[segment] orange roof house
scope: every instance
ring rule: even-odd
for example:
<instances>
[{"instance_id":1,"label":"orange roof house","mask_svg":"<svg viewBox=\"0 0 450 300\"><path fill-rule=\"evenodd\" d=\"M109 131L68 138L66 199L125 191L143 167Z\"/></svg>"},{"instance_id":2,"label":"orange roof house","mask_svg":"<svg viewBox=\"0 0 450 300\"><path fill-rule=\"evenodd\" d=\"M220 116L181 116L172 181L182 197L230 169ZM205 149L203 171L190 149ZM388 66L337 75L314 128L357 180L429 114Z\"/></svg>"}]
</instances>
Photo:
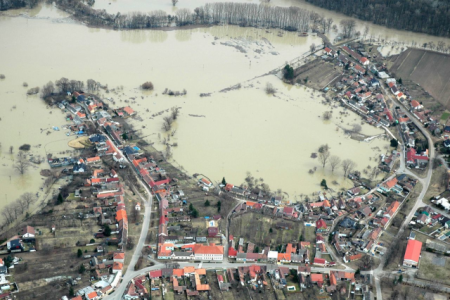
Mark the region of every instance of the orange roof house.
<instances>
[{"instance_id":1,"label":"orange roof house","mask_svg":"<svg viewBox=\"0 0 450 300\"><path fill-rule=\"evenodd\" d=\"M291 260L291 253L278 253L278 257L277 260L280 261L286 261L290 262Z\"/></svg>"},{"instance_id":2,"label":"orange roof house","mask_svg":"<svg viewBox=\"0 0 450 300\"><path fill-rule=\"evenodd\" d=\"M113 260L123 260L125 258L125 254L122 252L115 252L113 255Z\"/></svg>"},{"instance_id":3,"label":"orange roof house","mask_svg":"<svg viewBox=\"0 0 450 300\"><path fill-rule=\"evenodd\" d=\"M129 116L130 114L130 116L135 114L136 113L131 107L127 106L128 107L124 107L123 109Z\"/></svg>"},{"instance_id":4,"label":"orange roof house","mask_svg":"<svg viewBox=\"0 0 450 300\"><path fill-rule=\"evenodd\" d=\"M98 156L94 156L96 157L87 158L86 161L88 163L93 163L99 161L100 161L100 157Z\"/></svg>"},{"instance_id":5,"label":"orange roof house","mask_svg":"<svg viewBox=\"0 0 450 300\"><path fill-rule=\"evenodd\" d=\"M207 284L202 284L200 280L199 274L195 273L194 275L195 279L195 287L197 291L206 291L210 290L210 286Z\"/></svg>"},{"instance_id":6,"label":"orange roof house","mask_svg":"<svg viewBox=\"0 0 450 300\"><path fill-rule=\"evenodd\" d=\"M86 297L86 299L90 300L93 299L97 298L98 297L97 292L93 292L89 293Z\"/></svg>"},{"instance_id":7,"label":"orange roof house","mask_svg":"<svg viewBox=\"0 0 450 300\"><path fill-rule=\"evenodd\" d=\"M418 265L420 257L422 246L422 242L415 240L410 239L409 241L408 239L407 247L405 252L403 265L406 266L412 267L416 267Z\"/></svg>"},{"instance_id":8,"label":"orange roof house","mask_svg":"<svg viewBox=\"0 0 450 300\"><path fill-rule=\"evenodd\" d=\"M316 283L320 286L322 285L324 281L323 274L311 274L310 276L311 282Z\"/></svg>"},{"instance_id":9,"label":"orange roof house","mask_svg":"<svg viewBox=\"0 0 450 300\"><path fill-rule=\"evenodd\" d=\"M387 208L386 214L385 212L384 216L390 218L395 214L395 212L398 210L400 203L401 202L395 201Z\"/></svg>"},{"instance_id":10,"label":"orange roof house","mask_svg":"<svg viewBox=\"0 0 450 300\"><path fill-rule=\"evenodd\" d=\"M330 285L337 285L337 282L336 277L334 273L335 272L330 272Z\"/></svg>"},{"instance_id":11,"label":"orange roof house","mask_svg":"<svg viewBox=\"0 0 450 300\"><path fill-rule=\"evenodd\" d=\"M390 180L384 183L385 186L389 189L393 188L397 183L398 182L396 177L395 177Z\"/></svg>"},{"instance_id":12,"label":"orange roof house","mask_svg":"<svg viewBox=\"0 0 450 300\"><path fill-rule=\"evenodd\" d=\"M120 210L116 212L116 221L119 222L124 219L128 220L127 219L127 214L125 210Z\"/></svg>"},{"instance_id":13,"label":"orange roof house","mask_svg":"<svg viewBox=\"0 0 450 300\"><path fill-rule=\"evenodd\" d=\"M184 276L184 270L182 269L173 269L173 276L175 276L179 278L183 276Z\"/></svg>"},{"instance_id":14,"label":"orange roof house","mask_svg":"<svg viewBox=\"0 0 450 300\"><path fill-rule=\"evenodd\" d=\"M206 269L202 268L200 269L195 269L195 273L199 275L206 275Z\"/></svg>"},{"instance_id":15,"label":"orange roof house","mask_svg":"<svg viewBox=\"0 0 450 300\"><path fill-rule=\"evenodd\" d=\"M197 244L194 245L193 250L195 254L222 254L224 253L223 248L223 246L218 246L212 243L212 244L209 245Z\"/></svg>"},{"instance_id":16,"label":"orange roof house","mask_svg":"<svg viewBox=\"0 0 450 300\"><path fill-rule=\"evenodd\" d=\"M188 267L184 267L183 270L185 274L195 273L195 267L191 266L186 266Z\"/></svg>"},{"instance_id":17,"label":"orange roof house","mask_svg":"<svg viewBox=\"0 0 450 300\"><path fill-rule=\"evenodd\" d=\"M86 115L84 113L78 112L77 113L78 117L82 118L86 118Z\"/></svg>"}]
</instances>

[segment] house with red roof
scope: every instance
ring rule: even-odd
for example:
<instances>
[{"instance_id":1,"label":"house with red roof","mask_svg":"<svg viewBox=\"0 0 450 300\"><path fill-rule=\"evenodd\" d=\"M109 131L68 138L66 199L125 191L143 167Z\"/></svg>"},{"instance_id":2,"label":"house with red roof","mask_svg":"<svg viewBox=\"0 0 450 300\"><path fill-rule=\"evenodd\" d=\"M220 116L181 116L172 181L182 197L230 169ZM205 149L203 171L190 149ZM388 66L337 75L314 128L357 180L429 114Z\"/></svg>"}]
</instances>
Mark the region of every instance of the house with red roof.
<instances>
[{"instance_id":1,"label":"house with red roof","mask_svg":"<svg viewBox=\"0 0 450 300\"><path fill-rule=\"evenodd\" d=\"M370 61L365 57L361 57L359 60L360 63L365 66L369 65Z\"/></svg>"},{"instance_id":2,"label":"house with red roof","mask_svg":"<svg viewBox=\"0 0 450 300\"><path fill-rule=\"evenodd\" d=\"M316 232L322 232L327 230L327 226L326 222L322 219L320 219L316 221Z\"/></svg>"},{"instance_id":3,"label":"house with red roof","mask_svg":"<svg viewBox=\"0 0 450 300\"><path fill-rule=\"evenodd\" d=\"M136 113L131 107L127 106L128 107L124 107L123 110L127 115L132 116L136 114Z\"/></svg>"},{"instance_id":4,"label":"house with red roof","mask_svg":"<svg viewBox=\"0 0 450 300\"><path fill-rule=\"evenodd\" d=\"M310 274L310 279L312 283L316 283L320 288L322 286L324 282L324 278L323 274Z\"/></svg>"},{"instance_id":5,"label":"house with red roof","mask_svg":"<svg viewBox=\"0 0 450 300\"><path fill-rule=\"evenodd\" d=\"M224 252L223 246L219 246L214 244L215 243L212 243L208 245L198 244L194 244L193 249L195 260L210 261L222 261Z\"/></svg>"},{"instance_id":6,"label":"house with red roof","mask_svg":"<svg viewBox=\"0 0 450 300\"><path fill-rule=\"evenodd\" d=\"M419 110L423 108L423 106L416 100L412 100L410 103L412 109L417 110Z\"/></svg>"},{"instance_id":7,"label":"house with red roof","mask_svg":"<svg viewBox=\"0 0 450 300\"><path fill-rule=\"evenodd\" d=\"M237 250L232 247L229 247L228 252L228 257L231 258L236 258L237 254Z\"/></svg>"},{"instance_id":8,"label":"house with red roof","mask_svg":"<svg viewBox=\"0 0 450 300\"><path fill-rule=\"evenodd\" d=\"M416 149L412 148L409 148L407 152L407 160L406 158L407 164L418 165L424 164L428 163L429 157L426 155L424 154L418 155Z\"/></svg>"},{"instance_id":9,"label":"house with red roof","mask_svg":"<svg viewBox=\"0 0 450 300\"><path fill-rule=\"evenodd\" d=\"M332 57L337 57L337 53L333 50L327 47L325 47L324 50L324 54Z\"/></svg>"},{"instance_id":10,"label":"house with red roof","mask_svg":"<svg viewBox=\"0 0 450 300\"><path fill-rule=\"evenodd\" d=\"M403 265L405 266L417 268L419 263L422 246L422 242L415 240L409 239L407 245L404 257Z\"/></svg>"},{"instance_id":11,"label":"house with red roof","mask_svg":"<svg viewBox=\"0 0 450 300\"><path fill-rule=\"evenodd\" d=\"M387 193L391 191L395 192L396 193L401 193L403 190L401 186L397 185L398 181L396 177L393 178L382 183L378 189L379 192L383 193L383 192Z\"/></svg>"},{"instance_id":12,"label":"house with red roof","mask_svg":"<svg viewBox=\"0 0 450 300\"><path fill-rule=\"evenodd\" d=\"M93 291L95 292L92 292L88 294L85 295L87 300L96 300L100 299L100 298L97 293L98 292Z\"/></svg>"},{"instance_id":13,"label":"house with red roof","mask_svg":"<svg viewBox=\"0 0 450 300\"><path fill-rule=\"evenodd\" d=\"M283 216L285 217L292 218L294 213L294 207L284 207L283 210Z\"/></svg>"},{"instance_id":14,"label":"house with red roof","mask_svg":"<svg viewBox=\"0 0 450 300\"><path fill-rule=\"evenodd\" d=\"M394 201L388 206L386 211L384 215L383 216L389 219L392 218L398 209L400 205L400 202L396 201Z\"/></svg>"},{"instance_id":15,"label":"house with red roof","mask_svg":"<svg viewBox=\"0 0 450 300\"><path fill-rule=\"evenodd\" d=\"M313 264L316 265L324 267L327 265L327 261L325 259L319 258L314 258Z\"/></svg>"}]
</instances>

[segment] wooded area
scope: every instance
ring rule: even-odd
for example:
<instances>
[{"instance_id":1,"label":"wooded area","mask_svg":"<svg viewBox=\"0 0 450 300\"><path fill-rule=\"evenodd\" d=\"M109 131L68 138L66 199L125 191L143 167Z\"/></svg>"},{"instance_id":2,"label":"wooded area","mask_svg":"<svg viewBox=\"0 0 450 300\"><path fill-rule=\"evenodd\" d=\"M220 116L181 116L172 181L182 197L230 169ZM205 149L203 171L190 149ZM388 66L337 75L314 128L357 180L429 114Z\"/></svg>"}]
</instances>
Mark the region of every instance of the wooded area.
<instances>
[{"instance_id":1,"label":"wooded area","mask_svg":"<svg viewBox=\"0 0 450 300\"><path fill-rule=\"evenodd\" d=\"M428 1L424 0L408 1L376 0L362 0L358 1L336 0L306 0L310 3L326 9L333 10L366 21L370 21L376 24L392 28L424 33L441 36L450 36L450 2L446 1Z\"/></svg>"},{"instance_id":2,"label":"wooded area","mask_svg":"<svg viewBox=\"0 0 450 300\"><path fill-rule=\"evenodd\" d=\"M163 11L154 11L146 13L142 12L135 12L127 14L109 14L104 10L96 10L79 0L57 0L56 3L59 8L71 13L77 18L87 22L90 25L112 27L118 29L131 29L167 27L174 23L176 26L197 25L217 25L221 24L230 25L236 25L246 27L255 27L278 28L291 31L308 31L310 22L310 11L296 7L273 7L265 5L242 3L209 3L192 11L188 9L181 9L177 11L175 15L169 15Z\"/></svg>"},{"instance_id":3,"label":"wooded area","mask_svg":"<svg viewBox=\"0 0 450 300\"><path fill-rule=\"evenodd\" d=\"M0 11L11 9L24 8L22 7L32 8L41 0L0 0Z\"/></svg>"}]
</instances>

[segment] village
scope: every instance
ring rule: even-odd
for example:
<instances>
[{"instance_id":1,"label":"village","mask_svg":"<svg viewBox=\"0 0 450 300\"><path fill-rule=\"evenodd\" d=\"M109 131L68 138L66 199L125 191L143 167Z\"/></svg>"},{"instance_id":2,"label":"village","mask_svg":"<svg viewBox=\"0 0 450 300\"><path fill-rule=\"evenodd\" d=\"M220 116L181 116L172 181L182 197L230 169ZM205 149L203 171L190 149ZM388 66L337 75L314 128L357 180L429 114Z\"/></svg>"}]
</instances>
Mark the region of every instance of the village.
<instances>
[{"instance_id":1,"label":"village","mask_svg":"<svg viewBox=\"0 0 450 300\"><path fill-rule=\"evenodd\" d=\"M27 219L23 226L0 245L0 253L6 255L0 262L0 300L18 293L25 299L31 299L36 292L47 293L44 286L36 287L28 283L28 273L40 268L32 261L44 254L56 277L58 265L51 258L71 253L72 259L60 263L71 264L71 277L65 278L66 284L59 286L59 291L70 290L61 299L96 300L116 296L122 299L168 299L253 297L258 294L264 294L265 299L292 299L321 297L335 299L378 299L381 292L377 286L381 273L397 282L417 283L433 276L433 268L445 274L446 261L441 256L450 254L450 207L447 176L445 191L429 195L430 201L425 202L422 175L434 167L432 152L427 135L432 134L442 154L448 154L450 126L440 123L441 118L415 100L389 72L384 63L371 63L366 45L356 42L340 47L328 45L318 51L312 65L332 64L337 76L321 89L331 101L357 113L367 124L383 128L391 140L389 152L381 155L377 172L383 177L379 181L353 169L347 175L353 186L345 191L334 191L326 187L301 202L293 201L273 191L233 184L223 178L221 182L200 174L189 176L172 166L163 155L137 137L138 133L127 124L127 118L137 118L137 112L129 106L113 109L96 95L78 91L49 100L51 105L62 110L71 124L63 128L68 136L76 136L81 149L76 157L48 155L47 160L50 169L58 174L54 179L64 183L52 206L44 209L44 213ZM365 142L370 142L356 131L348 129L348 134ZM295 71L297 77L307 82L304 66ZM442 274L436 281L447 284Z\"/></svg>"}]
</instances>

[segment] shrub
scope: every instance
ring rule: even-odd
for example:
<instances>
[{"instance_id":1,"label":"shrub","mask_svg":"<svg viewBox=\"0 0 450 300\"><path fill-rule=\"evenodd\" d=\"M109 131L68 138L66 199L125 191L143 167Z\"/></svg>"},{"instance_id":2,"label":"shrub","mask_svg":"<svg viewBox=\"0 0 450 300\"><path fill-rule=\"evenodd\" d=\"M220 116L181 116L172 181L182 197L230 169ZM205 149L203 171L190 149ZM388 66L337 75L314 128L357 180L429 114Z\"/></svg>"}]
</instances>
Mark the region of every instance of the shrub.
<instances>
[{"instance_id":1,"label":"shrub","mask_svg":"<svg viewBox=\"0 0 450 300\"><path fill-rule=\"evenodd\" d=\"M149 81L146 82L141 85L141 87L142 89L147 90L153 90L154 88L153 83Z\"/></svg>"}]
</instances>

